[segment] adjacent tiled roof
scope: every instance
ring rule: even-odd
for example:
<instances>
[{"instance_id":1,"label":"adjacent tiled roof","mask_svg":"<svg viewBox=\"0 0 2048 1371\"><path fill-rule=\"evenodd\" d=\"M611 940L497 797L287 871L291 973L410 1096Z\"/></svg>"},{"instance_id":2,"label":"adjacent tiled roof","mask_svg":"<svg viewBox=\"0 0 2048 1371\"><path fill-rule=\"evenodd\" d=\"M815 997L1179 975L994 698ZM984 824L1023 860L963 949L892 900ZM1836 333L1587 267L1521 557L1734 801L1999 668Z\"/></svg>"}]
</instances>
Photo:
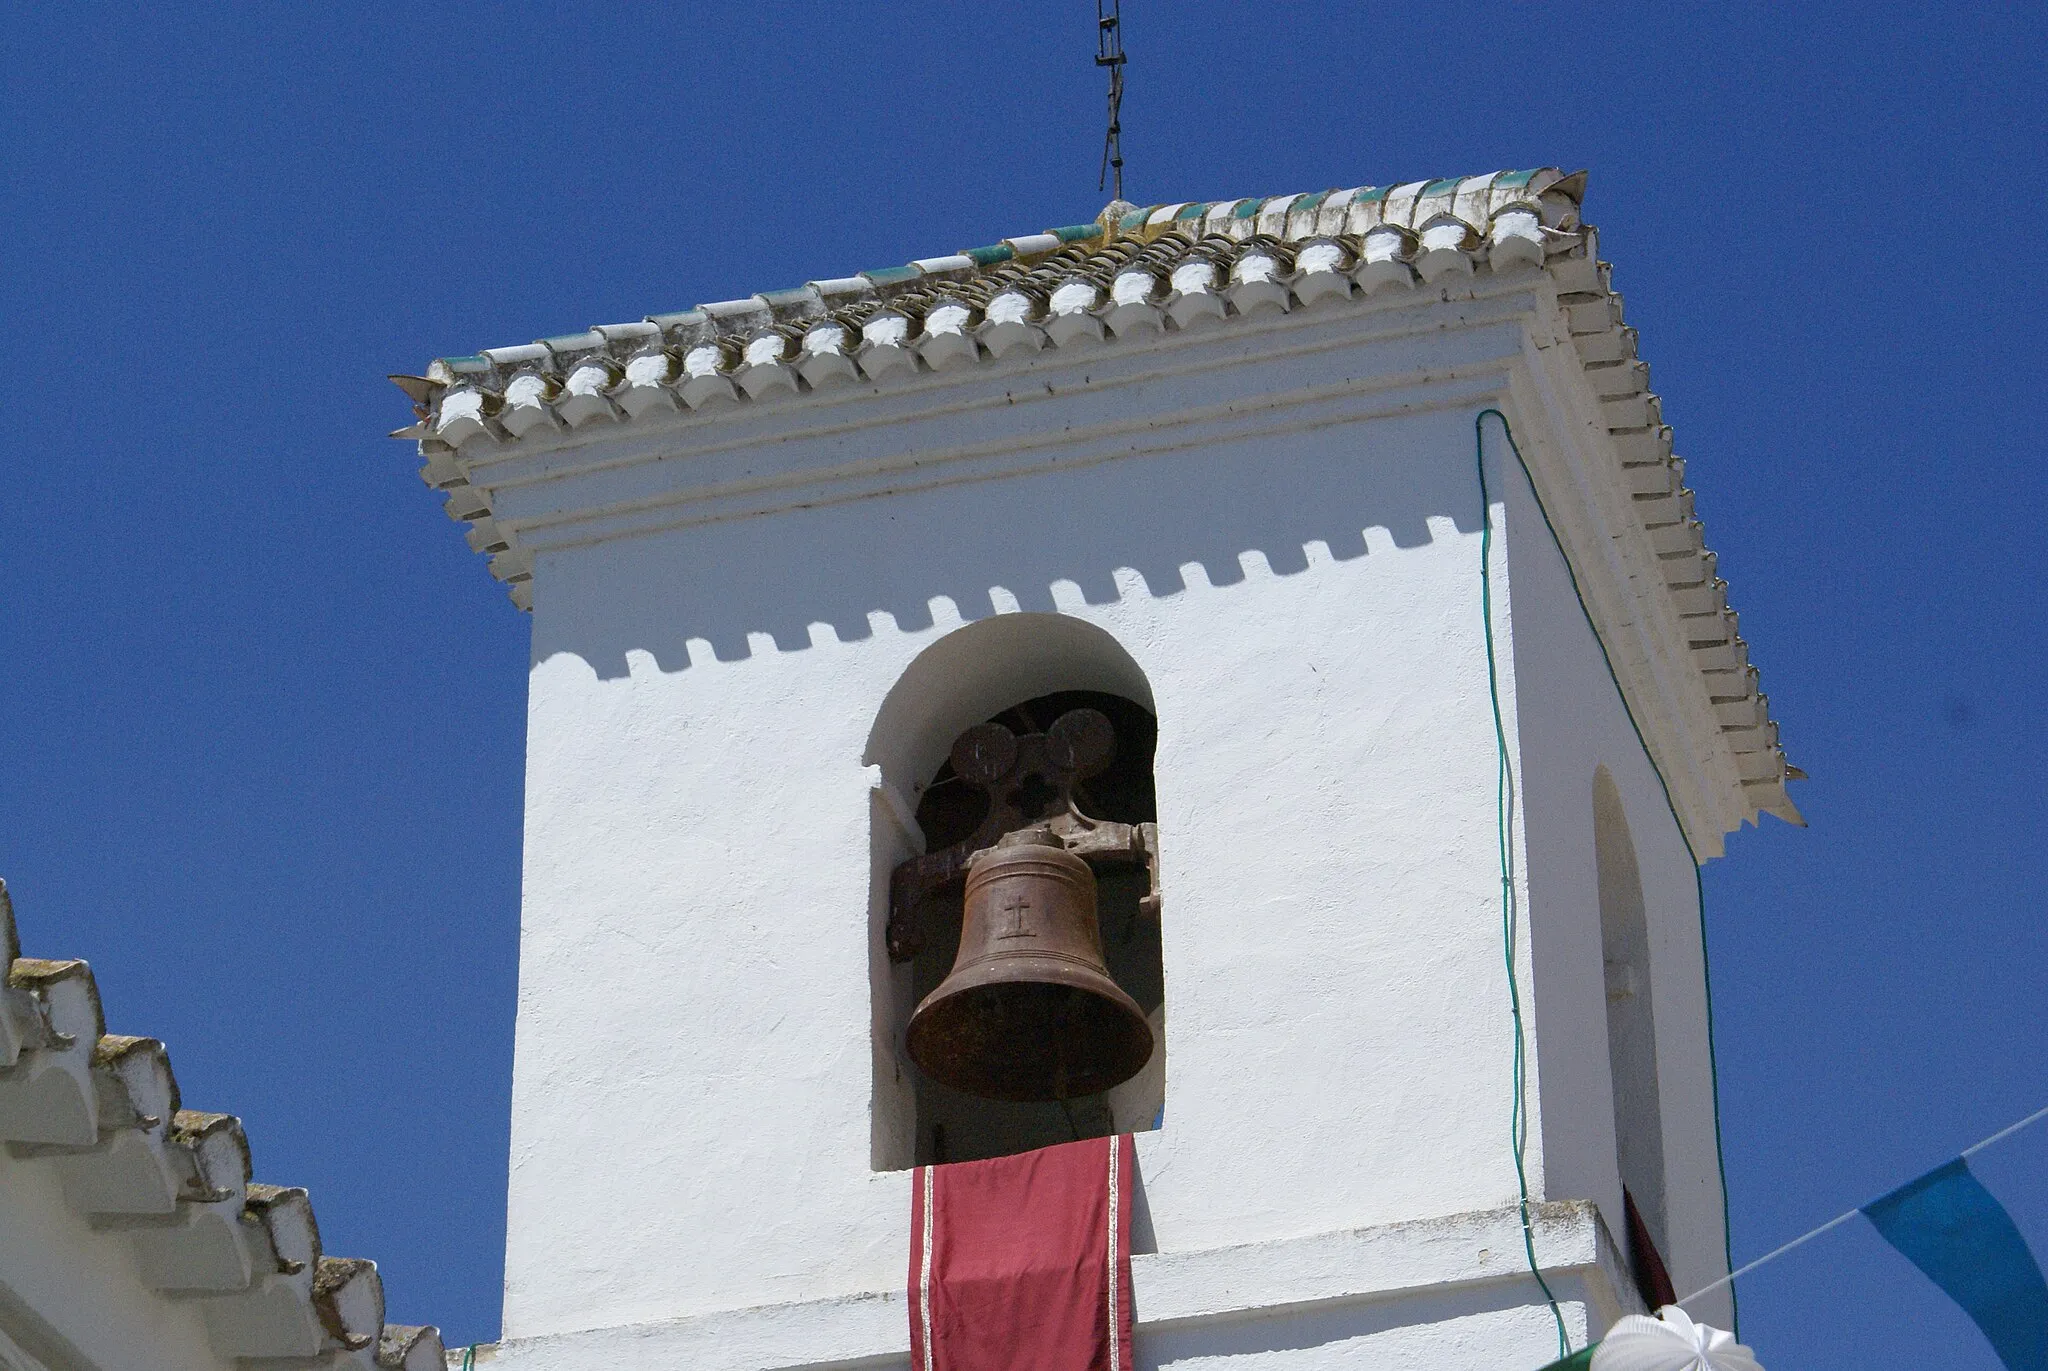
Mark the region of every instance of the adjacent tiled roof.
<instances>
[{"instance_id":1,"label":"adjacent tiled roof","mask_svg":"<svg viewBox=\"0 0 2048 1371\"><path fill-rule=\"evenodd\" d=\"M184 1109L164 1044L154 1039L106 1034L98 987L85 961L22 958L10 899L0 881L0 951L8 969L0 991L0 1136L20 1165L52 1166L81 1225L127 1230L141 1278L165 1299L204 1301L208 1335L224 1366L238 1358L357 1371L444 1371L445 1357L438 1329L385 1324L383 1291L374 1262L325 1255L307 1191L252 1181L249 1146L237 1117Z\"/></svg>"},{"instance_id":2,"label":"adjacent tiled roof","mask_svg":"<svg viewBox=\"0 0 2048 1371\"><path fill-rule=\"evenodd\" d=\"M434 362L425 375L392 377L414 399L417 421L392 436L418 440L428 484L448 493L447 508L521 608L530 608L531 556L494 522L488 494L468 481L468 460L591 427L785 400L805 392L996 361L1010 354L1200 327L1246 315L1409 291L1482 271L1547 270L1585 374L1601 404L1637 513L1658 557L1716 712L1733 750L1750 808L1800 822L1783 784L1800 773L1788 766L1703 532L1656 397L1591 228L1579 219L1586 175L1551 168L1276 197L1144 207L1113 203L1096 220L911 263Z\"/></svg>"}]
</instances>

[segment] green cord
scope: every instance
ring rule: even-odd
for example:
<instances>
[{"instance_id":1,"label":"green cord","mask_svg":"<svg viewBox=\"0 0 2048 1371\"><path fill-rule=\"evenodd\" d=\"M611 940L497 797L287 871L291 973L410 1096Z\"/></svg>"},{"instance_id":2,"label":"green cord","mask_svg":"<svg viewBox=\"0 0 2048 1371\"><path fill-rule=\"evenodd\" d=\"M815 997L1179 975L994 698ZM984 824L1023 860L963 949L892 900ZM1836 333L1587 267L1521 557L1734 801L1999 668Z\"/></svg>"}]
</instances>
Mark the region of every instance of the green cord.
<instances>
[{"instance_id":1,"label":"green cord","mask_svg":"<svg viewBox=\"0 0 2048 1371\"><path fill-rule=\"evenodd\" d=\"M462 1371L473 1371L477 1344L469 1344L465 1351L462 1364Z\"/></svg>"},{"instance_id":2,"label":"green cord","mask_svg":"<svg viewBox=\"0 0 2048 1371\"><path fill-rule=\"evenodd\" d=\"M1512 852L1513 778L1500 694L1493 620L1490 559L1492 540L1491 503L1484 462L1483 435L1475 419L1475 461L1482 506L1481 585L1487 675L1497 753L1496 815L1501 877L1503 949L1514 1034L1512 1078L1511 1145L1518 1185L1519 1211L1527 1263L1545 1297L1556 1323L1560 1358L1570 1355L1570 1342L1559 1304L1544 1276L1534 1250L1526 1165L1527 1140L1525 1031L1516 968L1516 921Z\"/></svg>"},{"instance_id":3,"label":"green cord","mask_svg":"<svg viewBox=\"0 0 2048 1371\"><path fill-rule=\"evenodd\" d=\"M1483 459L1483 422L1489 414L1498 420L1528 484L1531 496L1560 555L1577 602L1646 761L1657 778L1675 827L1692 865L1701 943L1710 1072L1710 1092L1714 1110L1717 1170L1720 1178L1724 1229L1724 1266L1732 1271L1732 1234L1719 1103L1718 1067L1701 864L1677 810L1669 784L1650 749L1621 683L1607 646L1587 606L1574 569L1513 434L1507 417L1495 407L1479 411L1474 420L1482 496L1486 493ZM1733 1285L1729 1287L1731 1334L1739 1336L1739 1307ZM1487 612L1488 652L1490 681L1493 669L1490 599ZM1483 593L1490 591L1487 568L1482 566ZM1490 538L1490 503L1486 505L1488 520L1482 542ZM1499 708L1496 694L1495 705L1496 727L1499 731ZM1520 1049L1518 1020L1518 1058Z\"/></svg>"}]
</instances>

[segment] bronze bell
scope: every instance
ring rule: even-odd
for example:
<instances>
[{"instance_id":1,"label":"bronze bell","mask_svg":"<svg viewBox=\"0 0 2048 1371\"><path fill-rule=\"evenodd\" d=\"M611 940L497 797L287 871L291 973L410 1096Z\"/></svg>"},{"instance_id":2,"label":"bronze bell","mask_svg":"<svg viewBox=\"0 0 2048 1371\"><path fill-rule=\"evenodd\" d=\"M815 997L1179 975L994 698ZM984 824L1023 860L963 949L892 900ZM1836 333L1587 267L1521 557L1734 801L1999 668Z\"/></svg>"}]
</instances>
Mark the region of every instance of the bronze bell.
<instances>
[{"instance_id":1,"label":"bronze bell","mask_svg":"<svg viewBox=\"0 0 2048 1371\"><path fill-rule=\"evenodd\" d=\"M1056 835L1042 829L1016 831L974 857L967 871L960 949L950 974L914 1011L907 1030L907 1051L921 1069L944 1084L979 1097L1013 1101L1059 1100L1099 1093L1127 1080L1143 1068L1155 1050L1151 1028L1137 1004L1109 977L1102 949L1093 872Z\"/></svg>"}]
</instances>

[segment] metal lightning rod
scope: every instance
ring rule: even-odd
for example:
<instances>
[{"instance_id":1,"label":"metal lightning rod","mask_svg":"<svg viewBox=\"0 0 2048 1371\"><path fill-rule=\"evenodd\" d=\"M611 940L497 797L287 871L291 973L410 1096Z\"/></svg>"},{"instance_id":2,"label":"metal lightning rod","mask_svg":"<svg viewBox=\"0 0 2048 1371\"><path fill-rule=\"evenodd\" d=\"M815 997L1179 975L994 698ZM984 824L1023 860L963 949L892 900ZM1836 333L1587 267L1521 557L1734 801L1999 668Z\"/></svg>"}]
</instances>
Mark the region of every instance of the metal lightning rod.
<instances>
[{"instance_id":1,"label":"metal lightning rod","mask_svg":"<svg viewBox=\"0 0 2048 1371\"><path fill-rule=\"evenodd\" d=\"M1095 59L1096 66L1108 68L1108 92L1107 125L1098 190L1103 190L1114 173L1114 199L1123 199L1123 160L1120 143L1120 107L1123 91L1123 68L1127 59L1122 47L1120 24L1120 0L1097 0L1098 18L1098 52Z\"/></svg>"}]
</instances>

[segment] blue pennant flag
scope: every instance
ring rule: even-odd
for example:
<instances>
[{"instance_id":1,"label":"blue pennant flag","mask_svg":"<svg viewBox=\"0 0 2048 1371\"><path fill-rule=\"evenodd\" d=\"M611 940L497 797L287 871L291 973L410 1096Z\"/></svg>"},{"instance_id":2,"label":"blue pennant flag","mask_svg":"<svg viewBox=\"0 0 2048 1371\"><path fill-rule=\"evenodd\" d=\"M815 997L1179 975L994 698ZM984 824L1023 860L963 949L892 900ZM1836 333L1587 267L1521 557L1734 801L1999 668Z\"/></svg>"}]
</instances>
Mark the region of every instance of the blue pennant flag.
<instances>
[{"instance_id":1,"label":"blue pennant flag","mask_svg":"<svg viewBox=\"0 0 2048 1371\"><path fill-rule=\"evenodd\" d=\"M1959 1157L1862 1207L1880 1234L1962 1308L1981 1329L2009 1371L2048 1371L2048 1284L2012 1218Z\"/></svg>"}]
</instances>

